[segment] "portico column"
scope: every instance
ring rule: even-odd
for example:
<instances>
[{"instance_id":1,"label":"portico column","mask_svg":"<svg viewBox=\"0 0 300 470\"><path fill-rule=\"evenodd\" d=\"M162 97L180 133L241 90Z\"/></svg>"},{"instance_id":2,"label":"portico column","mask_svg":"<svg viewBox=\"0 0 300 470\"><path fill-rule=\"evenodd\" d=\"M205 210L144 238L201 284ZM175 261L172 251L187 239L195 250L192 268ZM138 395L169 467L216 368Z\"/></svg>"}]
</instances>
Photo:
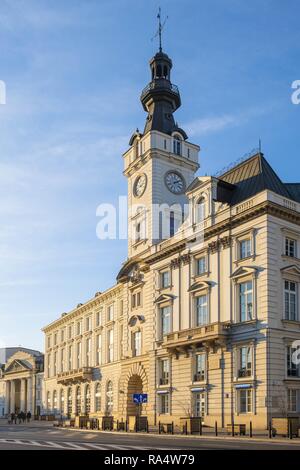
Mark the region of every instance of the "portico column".
<instances>
[{"instance_id":1,"label":"portico column","mask_svg":"<svg viewBox=\"0 0 300 470\"><path fill-rule=\"evenodd\" d=\"M33 392L32 381L33 383L32 377L29 377L27 380L27 412L30 411L32 415L33 413Z\"/></svg>"},{"instance_id":2,"label":"portico column","mask_svg":"<svg viewBox=\"0 0 300 470\"><path fill-rule=\"evenodd\" d=\"M8 415L10 412L10 381L6 381L5 388L5 415Z\"/></svg>"},{"instance_id":3,"label":"portico column","mask_svg":"<svg viewBox=\"0 0 300 470\"><path fill-rule=\"evenodd\" d=\"M26 379L21 379L21 389L20 406L20 410L24 412L26 407Z\"/></svg>"},{"instance_id":4,"label":"portico column","mask_svg":"<svg viewBox=\"0 0 300 470\"><path fill-rule=\"evenodd\" d=\"M15 381L13 380L9 383L11 384L10 389L10 411L11 413L15 413Z\"/></svg>"}]
</instances>

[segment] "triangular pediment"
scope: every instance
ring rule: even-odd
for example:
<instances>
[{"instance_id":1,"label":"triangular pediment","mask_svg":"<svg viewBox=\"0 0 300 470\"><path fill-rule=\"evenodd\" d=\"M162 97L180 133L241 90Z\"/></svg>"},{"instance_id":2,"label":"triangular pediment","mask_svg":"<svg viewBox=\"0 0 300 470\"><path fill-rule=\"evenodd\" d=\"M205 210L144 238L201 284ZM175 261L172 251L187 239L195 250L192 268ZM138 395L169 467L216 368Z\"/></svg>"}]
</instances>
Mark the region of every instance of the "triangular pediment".
<instances>
[{"instance_id":1,"label":"triangular pediment","mask_svg":"<svg viewBox=\"0 0 300 470\"><path fill-rule=\"evenodd\" d=\"M142 315L132 315L128 323L129 326L132 327L136 325L138 323L144 323L145 321L145 317Z\"/></svg>"},{"instance_id":2,"label":"triangular pediment","mask_svg":"<svg viewBox=\"0 0 300 470\"><path fill-rule=\"evenodd\" d=\"M32 370L32 367L30 363L26 361L18 359L15 359L9 364L5 370L5 374L10 373L20 372L25 371Z\"/></svg>"},{"instance_id":3,"label":"triangular pediment","mask_svg":"<svg viewBox=\"0 0 300 470\"><path fill-rule=\"evenodd\" d=\"M285 267L280 270L285 273L299 276L300 274L300 268L296 265L292 265Z\"/></svg>"},{"instance_id":4,"label":"triangular pediment","mask_svg":"<svg viewBox=\"0 0 300 470\"><path fill-rule=\"evenodd\" d=\"M162 294L155 300L154 304L155 303L159 304L157 303L169 302L174 300L174 296L169 294Z\"/></svg>"},{"instance_id":5,"label":"triangular pediment","mask_svg":"<svg viewBox=\"0 0 300 470\"><path fill-rule=\"evenodd\" d=\"M256 267L250 266L241 266L235 271L234 272L231 276L232 279L238 278L244 276L257 273L258 269Z\"/></svg>"},{"instance_id":6,"label":"triangular pediment","mask_svg":"<svg viewBox=\"0 0 300 470\"><path fill-rule=\"evenodd\" d=\"M200 281L193 283L190 287L188 291L191 292L199 291L202 290L210 288L212 284L208 281Z\"/></svg>"}]
</instances>

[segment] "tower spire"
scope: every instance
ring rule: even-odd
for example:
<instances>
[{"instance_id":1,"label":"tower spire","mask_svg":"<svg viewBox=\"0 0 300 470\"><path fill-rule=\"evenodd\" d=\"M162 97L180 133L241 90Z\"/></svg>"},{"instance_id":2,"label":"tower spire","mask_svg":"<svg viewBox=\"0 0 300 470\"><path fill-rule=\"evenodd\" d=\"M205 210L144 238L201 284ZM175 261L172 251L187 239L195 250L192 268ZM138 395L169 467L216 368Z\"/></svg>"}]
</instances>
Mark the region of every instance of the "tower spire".
<instances>
[{"instance_id":1,"label":"tower spire","mask_svg":"<svg viewBox=\"0 0 300 470\"><path fill-rule=\"evenodd\" d=\"M161 17L161 7L159 7L159 11L157 15L158 23L158 29L155 35L152 39L152 40L156 38L157 36L159 39L159 51L161 54L162 50L162 33L165 25L168 18L168 15L165 19L163 23L162 24Z\"/></svg>"}]
</instances>

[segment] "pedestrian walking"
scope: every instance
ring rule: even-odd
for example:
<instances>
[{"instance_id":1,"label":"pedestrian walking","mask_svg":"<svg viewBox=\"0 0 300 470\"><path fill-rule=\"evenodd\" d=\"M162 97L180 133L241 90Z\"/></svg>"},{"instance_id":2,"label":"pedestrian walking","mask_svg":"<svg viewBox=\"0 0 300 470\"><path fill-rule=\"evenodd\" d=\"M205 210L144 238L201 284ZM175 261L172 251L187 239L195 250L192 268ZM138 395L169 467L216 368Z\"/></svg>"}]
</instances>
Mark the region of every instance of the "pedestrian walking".
<instances>
[{"instance_id":1,"label":"pedestrian walking","mask_svg":"<svg viewBox=\"0 0 300 470\"><path fill-rule=\"evenodd\" d=\"M28 411L26 416L27 418L27 423L30 423L31 417L31 413L32 412Z\"/></svg>"}]
</instances>

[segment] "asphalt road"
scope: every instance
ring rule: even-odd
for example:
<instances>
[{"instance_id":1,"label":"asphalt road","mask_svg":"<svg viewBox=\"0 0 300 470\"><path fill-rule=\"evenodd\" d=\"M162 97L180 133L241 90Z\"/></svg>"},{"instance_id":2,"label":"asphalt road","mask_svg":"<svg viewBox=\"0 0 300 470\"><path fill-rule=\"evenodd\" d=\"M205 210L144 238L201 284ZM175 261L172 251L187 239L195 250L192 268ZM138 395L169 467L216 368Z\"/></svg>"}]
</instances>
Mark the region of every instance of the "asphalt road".
<instances>
[{"instance_id":1,"label":"asphalt road","mask_svg":"<svg viewBox=\"0 0 300 470\"><path fill-rule=\"evenodd\" d=\"M300 450L300 440L284 441L275 439L270 441L259 441L247 439L233 438L221 438L217 439L213 437L207 438L145 435L113 433L100 432L96 433L84 431L80 431L66 430L43 425L39 426L30 424L22 425L2 425L0 427L0 450L32 450L36 449L41 450L101 450L111 452L115 450L119 451L138 450L154 451L179 450L220 450L224 449L233 450Z\"/></svg>"}]
</instances>

